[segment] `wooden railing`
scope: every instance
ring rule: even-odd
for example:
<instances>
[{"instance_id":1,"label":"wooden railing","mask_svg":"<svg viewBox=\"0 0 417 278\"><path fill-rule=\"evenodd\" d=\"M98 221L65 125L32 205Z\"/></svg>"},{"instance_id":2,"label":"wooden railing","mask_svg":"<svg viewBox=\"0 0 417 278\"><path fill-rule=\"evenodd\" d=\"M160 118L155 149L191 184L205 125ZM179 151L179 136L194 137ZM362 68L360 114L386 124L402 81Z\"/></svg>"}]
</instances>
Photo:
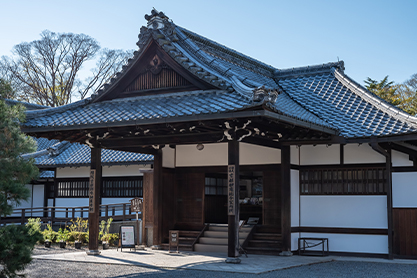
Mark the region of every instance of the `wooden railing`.
<instances>
[{"instance_id":1,"label":"wooden railing","mask_svg":"<svg viewBox=\"0 0 417 278\"><path fill-rule=\"evenodd\" d=\"M74 220L78 217L88 219L88 214L89 206L83 207L49 207L27 208L20 208L14 209L13 213L10 216L0 219L0 223L1 225L12 223L25 224L29 218L40 218L43 223L50 223L54 224L57 223L70 222L72 218ZM112 217L114 221L119 221L136 220L136 213L131 213L130 203L121 203L119 204L114 204L100 205L100 220L106 220ZM139 214L139 218L141 218L141 214Z\"/></svg>"}]
</instances>

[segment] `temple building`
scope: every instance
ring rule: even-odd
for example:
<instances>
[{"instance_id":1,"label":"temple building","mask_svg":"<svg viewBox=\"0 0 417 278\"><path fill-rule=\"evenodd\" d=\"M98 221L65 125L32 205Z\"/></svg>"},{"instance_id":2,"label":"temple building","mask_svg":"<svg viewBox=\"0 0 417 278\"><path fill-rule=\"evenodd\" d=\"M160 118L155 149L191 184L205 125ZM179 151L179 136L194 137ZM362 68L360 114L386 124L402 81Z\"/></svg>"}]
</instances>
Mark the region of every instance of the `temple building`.
<instances>
[{"instance_id":1,"label":"temple building","mask_svg":"<svg viewBox=\"0 0 417 278\"><path fill-rule=\"evenodd\" d=\"M109 152L122 151L136 154L135 161L145 161L153 167L134 167L131 174L143 176L144 222L144 244L162 249L168 241L169 230L182 230L185 238L196 237L189 244L189 249L199 251L216 250L224 251L232 262L239 256L239 252L290 255L297 252L299 238L327 239L331 254L358 254L392 258L396 256L408 257L417 256L417 185L417 119L400 110L371 93L344 74L344 62L338 62L288 69L279 69L256 60L175 24L164 13L155 11L145 17L147 24L140 31L137 51L120 73L91 97L60 107L27 111L23 131L34 137L67 142L81 148L91 159L76 171L56 170L56 178L87 177L93 189L88 197L90 232L90 239L98 233L98 206L106 197L100 189L109 172L105 165ZM89 246L91 254L97 253L97 243L92 240ZM123 170L116 167L112 174L123 177ZM245 220L254 225L240 225Z\"/></svg>"}]
</instances>

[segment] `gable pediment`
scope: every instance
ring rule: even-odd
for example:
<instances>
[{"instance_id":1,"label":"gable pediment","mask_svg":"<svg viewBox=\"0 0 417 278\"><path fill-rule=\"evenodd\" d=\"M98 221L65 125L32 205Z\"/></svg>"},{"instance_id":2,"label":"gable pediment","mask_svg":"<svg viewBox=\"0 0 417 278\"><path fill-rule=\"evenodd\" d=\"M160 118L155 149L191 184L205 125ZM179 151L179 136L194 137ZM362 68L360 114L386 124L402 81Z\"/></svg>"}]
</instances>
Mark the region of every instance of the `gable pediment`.
<instances>
[{"instance_id":1,"label":"gable pediment","mask_svg":"<svg viewBox=\"0 0 417 278\"><path fill-rule=\"evenodd\" d=\"M104 92L104 94L99 96L95 101L109 100L119 98L132 97L141 95L158 94L186 91L212 89L216 89L213 85L206 83L195 76L175 61L157 44L152 40L134 63L116 82L113 86Z\"/></svg>"}]
</instances>

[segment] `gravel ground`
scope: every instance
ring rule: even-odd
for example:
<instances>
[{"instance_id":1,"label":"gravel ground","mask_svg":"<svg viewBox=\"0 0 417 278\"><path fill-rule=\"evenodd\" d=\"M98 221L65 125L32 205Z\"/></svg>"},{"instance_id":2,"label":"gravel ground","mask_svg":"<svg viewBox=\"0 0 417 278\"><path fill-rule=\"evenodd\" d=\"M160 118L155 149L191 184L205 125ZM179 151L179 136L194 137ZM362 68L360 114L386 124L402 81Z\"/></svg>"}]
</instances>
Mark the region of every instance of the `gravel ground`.
<instances>
[{"instance_id":1,"label":"gravel ground","mask_svg":"<svg viewBox=\"0 0 417 278\"><path fill-rule=\"evenodd\" d=\"M153 268L147 268L134 266L88 263L76 262L68 262L34 259L32 263L27 267L24 273L28 277L32 278L49 277L130 277L147 277L151 276L164 277L205 277L209 278L216 277L257 277L261 278L280 277L356 277L417 277L417 265L397 264L372 263L368 262L347 262L337 261L298 267L270 272L257 275L251 274L242 274L222 272L199 271L193 270L172 270ZM77 249L71 248L60 250L58 246L48 249L42 247L35 247L34 254L48 254L59 252L75 251Z\"/></svg>"}]
</instances>

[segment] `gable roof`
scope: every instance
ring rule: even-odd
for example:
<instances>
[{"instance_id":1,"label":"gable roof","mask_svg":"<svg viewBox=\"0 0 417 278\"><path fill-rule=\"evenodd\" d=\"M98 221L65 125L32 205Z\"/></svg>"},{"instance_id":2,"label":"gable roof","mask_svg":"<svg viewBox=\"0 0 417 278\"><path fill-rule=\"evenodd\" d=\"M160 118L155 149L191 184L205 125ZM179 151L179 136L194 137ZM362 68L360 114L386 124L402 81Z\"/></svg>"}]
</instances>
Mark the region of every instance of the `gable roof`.
<instances>
[{"instance_id":1,"label":"gable roof","mask_svg":"<svg viewBox=\"0 0 417 278\"><path fill-rule=\"evenodd\" d=\"M218 114L225 115L250 109L265 110L287 117L279 120L302 126L307 124L313 129L350 138L399 135L417 133L417 118L413 117L385 102L359 85L344 74L344 62L339 62L285 70L277 69L176 25L163 14L154 10L151 15L147 15L148 26L141 28L138 44L139 50L134 52L134 56L117 76L90 98L65 106L38 111L27 111L27 120L23 129L28 132L82 128L106 127L126 125L138 125L146 123L164 123L187 116L208 116ZM107 95L113 92L129 73L134 71L149 48L154 45L172 59L180 69L216 89L189 91L146 96L142 94L132 98L105 100ZM260 86L280 92L275 102L267 99L260 103L254 101L254 93Z\"/></svg>"}]
</instances>

